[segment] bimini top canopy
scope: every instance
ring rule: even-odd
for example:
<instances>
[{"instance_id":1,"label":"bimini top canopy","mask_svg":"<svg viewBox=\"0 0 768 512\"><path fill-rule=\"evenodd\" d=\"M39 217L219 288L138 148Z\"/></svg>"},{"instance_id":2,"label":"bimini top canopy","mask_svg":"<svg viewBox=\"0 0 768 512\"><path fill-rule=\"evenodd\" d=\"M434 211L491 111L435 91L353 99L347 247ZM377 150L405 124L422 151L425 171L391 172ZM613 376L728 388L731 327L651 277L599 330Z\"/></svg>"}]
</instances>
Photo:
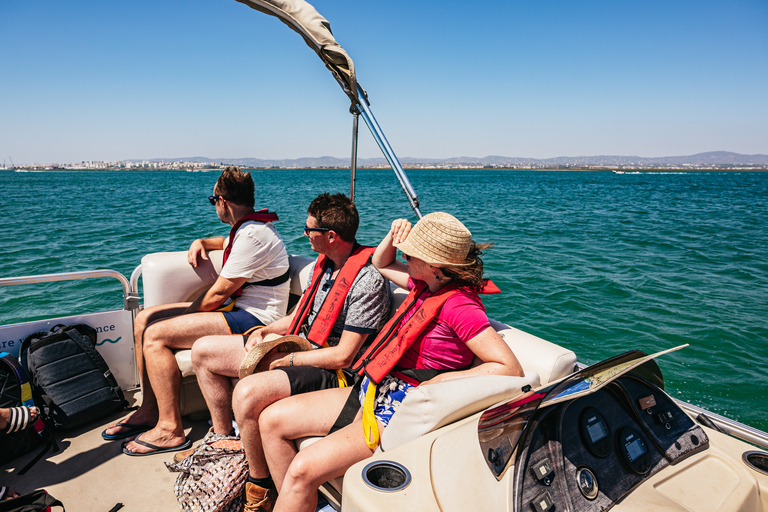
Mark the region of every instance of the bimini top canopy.
<instances>
[{"instance_id":1,"label":"bimini top canopy","mask_svg":"<svg viewBox=\"0 0 768 512\"><path fill-rule=\"evenodd\" d=\"M357 146L357 118L361 115L385 157L394 171L418 219L422 217L417 196L400 163L370 109L367 94L357 82L353 62L346 52L336 41L331 31L330 24L313 6L303 0L236 0L260 12L276 17L297 33L301 35L309 47L313 49L325 64L351 101L350 113L354 114L354 125L352 169L352 186L350 197L354 199L354 186Z\"/></svg>"},{"instance_id":2,"label":"bimini top canopy","mask_svg":"<svg viewBox=\"0 0 768 512\"><path fill-rule=\"evenodd\" d=\"M301 35L309 47L313 49L326 65L349 98L354 106L359 102L358 93L358 86L355 75L354 63L346 52L336 41L331 31L330 23L310 4L302 0L236 0L261 12L277 17L294 31Z\"/></svg>"}]
</instances>

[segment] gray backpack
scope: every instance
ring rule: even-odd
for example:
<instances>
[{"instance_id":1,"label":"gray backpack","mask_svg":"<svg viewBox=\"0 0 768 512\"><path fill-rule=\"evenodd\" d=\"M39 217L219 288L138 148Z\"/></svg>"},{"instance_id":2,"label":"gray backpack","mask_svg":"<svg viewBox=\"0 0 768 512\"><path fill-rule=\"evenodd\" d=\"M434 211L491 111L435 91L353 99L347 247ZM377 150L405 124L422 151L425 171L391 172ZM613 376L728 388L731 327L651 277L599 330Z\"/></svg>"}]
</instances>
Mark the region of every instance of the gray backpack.
<instances>
[{"instance_id":1,"label":"gray backpack","mask_svg":"<svg viewBox=\"0 0 768 512\"><path fill-rule=\"evenodd\" d=\"M125 407L127 403L119 386L104 360L95 348L96 330L85 324L73 324L67 326L57 325L50 331L42 331L31 334L23 340L20 350L21 363L29 375L35 402L51 420L55 428L72 428L106 416Z\"/></svg>"}]
</instances>

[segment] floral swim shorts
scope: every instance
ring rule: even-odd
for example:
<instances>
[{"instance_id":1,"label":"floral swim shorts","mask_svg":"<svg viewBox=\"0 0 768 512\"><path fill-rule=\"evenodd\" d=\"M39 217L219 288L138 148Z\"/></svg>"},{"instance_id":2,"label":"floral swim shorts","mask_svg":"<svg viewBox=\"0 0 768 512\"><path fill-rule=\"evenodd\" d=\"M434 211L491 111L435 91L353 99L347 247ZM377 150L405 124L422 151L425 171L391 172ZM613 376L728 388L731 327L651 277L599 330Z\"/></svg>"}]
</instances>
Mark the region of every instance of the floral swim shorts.
<instances>
[{"instance_id":1,"label":"floral swim shorts","mask_svg":"<svg viewBox=\"0 0 768 512\"><path fill-rule=\"evenodd\" d=\"M374 412L377 419L383 427L387 426L392 416L401 403L405 396L414 386L391 375L387 375L378 386L375 399ZM364 405L366 392L371 382L366 375L361 384L361 389L359 395L359 400L362 408Z\"/></svg>"}]
</instances>

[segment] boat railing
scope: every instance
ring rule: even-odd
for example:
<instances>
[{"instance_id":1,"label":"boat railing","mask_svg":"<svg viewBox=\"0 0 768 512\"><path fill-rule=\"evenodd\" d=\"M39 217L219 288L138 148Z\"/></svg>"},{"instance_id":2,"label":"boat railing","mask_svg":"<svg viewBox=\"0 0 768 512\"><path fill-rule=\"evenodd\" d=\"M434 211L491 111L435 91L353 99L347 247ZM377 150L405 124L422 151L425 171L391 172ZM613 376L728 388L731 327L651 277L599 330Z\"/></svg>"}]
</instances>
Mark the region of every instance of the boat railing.
<instances>
[{"instance_id":1,"label":"boat railing","mask_svg":"<svg viewBox=\"0 0 768 512\"><path fill-rule=\"evenodd\" d=\"M119 280L123 288L124 306L126 310L133 311L137 309L139 305L139 300L137 290L131 284L127 278L117 271L106 269L101 270L83 271L65 273L47 274L28 276L0 278L0 287L17 285L85 279L110 277Z\"/></svg>"},{"instance_id":2,"label":"boat railing","mask_svg":"<svg viewBox=\"0 0 768 512\"><path fill-rule=\"evenodd\" d=\"M717 414L684 401L678 399L674 399L677 404L687 413L693 417L700 424L730 435L744 441L760 447L764 449L768 449L768 433L762 431L729 418Z\"/></svg>"},{"instance_id":3,"label":"boat railing","mask_svg":"<svg viewBox=\"0 0 768 512\"><path fill-rule=\"evenodd\" d=\"M138 284L139 278L142 274L142 266L140 263L133 271L130 278L129 287L131 298L135 300L135 308L133 308L134 315L138 313L139 307L139 289Z\"/></svg>"}]
</instances>

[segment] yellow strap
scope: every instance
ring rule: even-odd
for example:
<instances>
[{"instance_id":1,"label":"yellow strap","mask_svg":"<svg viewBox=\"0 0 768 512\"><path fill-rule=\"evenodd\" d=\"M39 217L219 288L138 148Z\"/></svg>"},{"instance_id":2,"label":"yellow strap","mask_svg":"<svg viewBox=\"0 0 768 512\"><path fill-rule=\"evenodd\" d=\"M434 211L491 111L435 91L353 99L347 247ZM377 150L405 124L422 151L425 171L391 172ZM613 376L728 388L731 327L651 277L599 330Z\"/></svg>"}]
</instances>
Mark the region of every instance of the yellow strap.
<instances>
[{"instance_id":1,"label":"yellow strap","mask_svg":"<svg viewBox=\"0 0 768 512\"><path fill-rule=\"evenodd\" d=\"M262 325L257 325L247 330L242 334L245 335L250 335L254 332L266 326Z\"/></svg>"},{"instance_id":2,"label":"yellow strap","mask_svg":"<svg viewBox=\"0 0 768 512\"><path fill-rule=\"evenodd\" d=\"M339 388L349 387L347 382L345 373L340 369L337 369L336 372Z\"/></svg>"},{"instance_id":3,"label":"yellow strap","mask_svg":"<svg viewBox=\"0 0 768 512\"><path fill-rule=\"evenodd\" d=\"M233 309L235 305L236 300L232 300L229 304L222 306L219 308L214 311L221 312L231 312Z\"/></svg>"},{"instance_id":4,"label":"yellow strap","mask_svg":"<svg viewBox=\"0 0 768 512\"><path fill-rule=\"evenodd\" d=\"M370 380L366 393L364 402L362 423L363 431L368 447L373 450L379 445L379 432L374 410L377 385Z\"/></svg>"}]
</instances>

